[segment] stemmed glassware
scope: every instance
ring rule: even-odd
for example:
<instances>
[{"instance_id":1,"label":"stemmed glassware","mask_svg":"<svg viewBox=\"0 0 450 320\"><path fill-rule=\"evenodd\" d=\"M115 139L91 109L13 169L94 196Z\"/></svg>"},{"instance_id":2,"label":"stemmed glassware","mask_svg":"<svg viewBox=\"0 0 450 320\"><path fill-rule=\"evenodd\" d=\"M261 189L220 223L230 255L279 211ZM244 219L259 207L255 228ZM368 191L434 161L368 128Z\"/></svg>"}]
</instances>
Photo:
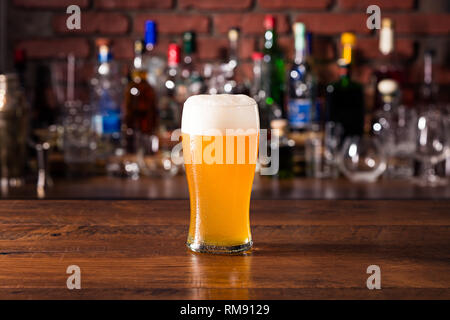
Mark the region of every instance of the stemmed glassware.
<instances>
[{"instance_id":1,"label":"stemmed glassware","mask_svg":"<svg viewBox=\"0 0 450 320\"><path fill-rule=\"evenodd\" d=\"M435 169L435 165L447 157L449 150L449 142L450 138L448 134L448 122L441 112L436 109L429 109L419 114L417 125L416 158L423 163L422 171L419 177L413 181L422 186L441 186L447 183L446 179L436 175Z\"/></svg>"}]
</instances>

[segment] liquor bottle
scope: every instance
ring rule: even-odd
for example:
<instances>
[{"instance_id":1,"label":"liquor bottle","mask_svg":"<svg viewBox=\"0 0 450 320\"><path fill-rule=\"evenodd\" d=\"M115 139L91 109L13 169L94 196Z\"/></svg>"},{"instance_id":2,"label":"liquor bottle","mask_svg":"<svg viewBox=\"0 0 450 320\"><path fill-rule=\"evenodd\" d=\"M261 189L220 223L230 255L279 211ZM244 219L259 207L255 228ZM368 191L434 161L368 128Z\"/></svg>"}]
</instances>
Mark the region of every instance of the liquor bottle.
<instances>
[{"instance_id":1,"label":"liquor bottle","mask_svg":"<svg viewBox=\"0 0 450 320\"><path fill-rule=\"evenodd\" d=\"M237 28L232 28L228 31L229 49L229 55L228 62L223 66L226 80L223 86L223 93L244 94L248 94L247 90L242 82L242 75L237 73L241 72L240 71L239 64L239 48L240 30Z\"/></svg>"},{"instance_id":2,"label":"liquor bottle","mask_svg":"<svg viewBox=\"0 0 450 320\"><path fill-rule=\"evenodd\" d=\"M273 114L271 106L266 103L266 98L267 94L264 90L262 73L262 69L263 55L261 52L255 52L252 54L253 66L253 82L251 90L251 95L258 104L260 120L260 125L261 129L270 130L270 121L274 119L274 114Z\"/></svg>"},{"instance_id":3,"label":"liquor bottle","mask_svg":"<svg viewBox=\"0 0 450 320\"><path fill-rule=\"evenodd\" d=\"M93 126L98 138L99 138L97 151L100 158L111 155L120 142L121 118L121 109L123 89L117 66L113 59L109 46L105 44L99 45L98 63L96 69L96 74L91 80L91 104L94 112L93 119Z\"/></svg>"},{"instance_id":4,"label":"liquor bottle","mask_svg":"<svg viewBox=\"0 0 450 320\"><path fill-rule=\"evenodd\" d=\"M304 23L295 23L293 28L295 39L295 60L288 74L288 98L287 111L288 119L291 130L300 131L308 130L315 118L316 108L315 99L316 81L309 64L307 60L307 41Z\"/></svg>"},{"instance_id":5,"label":"liquor bottle","mask_svg":"<svg viewBox=\"0 0 450 320\"><path fill-rule=\"evenodd\" d=\"M364 122L365 112L363 88L361 84L351 79L352 51L356 41L355 35L351 33L343 33L341 37L342 53L342 58L338 60L340 74L340 78L337 82L332 83L327 86L327 115L328 121L342 124L343 130L343 137L354 136L361 136L364 132Z\"/></svg>"},{"instance_id":6,"label":"liquor bottle","mask_svg":"<svg viewBox=\"0 0 450 320\"><path fill-rule=\"evenodd\" d=\"M419 99L424 106L428 105L428 106L437 104L436 103L438 92L438 87L433 81L433 58L436 53L432 50L426 50L424 53L424 77L423 82L419 91L420 95Z\"/></svg>"},{"instance_id":7,"label":"liquor bottle","mask_svg":"<svg viewBox=\"0 0 450 320\"><path fill-rule=\"evenodd\" d=\"M155 48L157 44L157 26L155 21L149 20L145 24L145 31L144 42L145 48L143 55L143 65L147 72L147 79L150 85L153 87L159 97L164 91L164 84L163 77L166 66L165 60L159 56L155 52Z\"/></svg>"},{"instance_id":8,"label":"liquor bottle","mask_svg":"<svg viewBox=\"0 0 450 320\"><path fill-rule=\"evenodd\" d=\"M384 18L382 21L382 26L380 30L379 43L379 49L382 55L379 66L377 68L374 74L375 101L374 110L379 110L383 105L383 99L382 101L383 94L378 89L378 84L385 79L389 79L397 82L398 89L395 93L400 103L401 101L400 94L404 80L404 76L400 62L397 57L395 51L394 25L392 20L388 18Z\"/></svg>"},{"instance_id":9,"label":"liquor bottle","mask_svg":"<svg viewBox=\"0 0 450 320\"><path fill-rule=\"evenodd\" d=\"M267 15L264 21L264 25L266 30L264 36L265 39L263 52L264 56L264 64L263 73L265 80L264 84L267 95L266 100L269 105L273 105L275 104L280 107L285 117L284 103L285 87L285 68L282 53L277 44L277 34L275 30L276 21L273 15Z\"/></svg>"},{"instance_id":10,"label":"liquor bottle","mask_svg":"<svg viewBox=\"0 0 450 320\"><path fill-rule=\"evenodd\" d=\"M144 45L142 41L136 41L134 47L135 55L131 74L131 78L127 86L125 94L125 123L128 136L132 136L137 133L138 134L151 135L156 133L158 120L157 101L155 91L151 85L147 82L147 70L143 65L143 57Z\"/></svg>"},{"instance_id":11,"label":"liquor bottle","mask_svg":"<svg viewBox=\"0 0 450 320\"><path fill-rule=\"evenodd\" d=\"M183 52L184 54L181 75L187 89L187 96L199 94L204 91L203 80L200 74L196 68L196 35L193 31L183 33Z\"/></svg>"},{"instance_id":12,"label":"liquor bottle","mask_svg":"<svg viewBox=\"0 0 450 320\"><path fill-rule=\"evenodd\" d=\"M390 178L410 178L414 172L414 167L413 163L415 147L417 115L414 109L399 104L397 96L398 88L398 83L392 79L384 79L379 82L378 86L378 90L382 96L383 105L382 109L374 113L377 120L372 126L374 132L378 137L383 146L384 152L387 157L387 169L384 175Z\"/></svg>"},{"instance_id":13,"label":"liquor bottle","mask_svg":"<svg viewBox=\"0 0 450 320\"><path fill-rule=\"evenodd\" d=\"M167 68L165 72L165 90L159 105L160 109L160 135L168 139L173 130L175 130L181 126L181 122L182 106L188 94L187 89L183 82L181 75L180 60L181 62L181 49L179 45L175 43L170 43L168 49Z\"/></svg>"}]
</instances>

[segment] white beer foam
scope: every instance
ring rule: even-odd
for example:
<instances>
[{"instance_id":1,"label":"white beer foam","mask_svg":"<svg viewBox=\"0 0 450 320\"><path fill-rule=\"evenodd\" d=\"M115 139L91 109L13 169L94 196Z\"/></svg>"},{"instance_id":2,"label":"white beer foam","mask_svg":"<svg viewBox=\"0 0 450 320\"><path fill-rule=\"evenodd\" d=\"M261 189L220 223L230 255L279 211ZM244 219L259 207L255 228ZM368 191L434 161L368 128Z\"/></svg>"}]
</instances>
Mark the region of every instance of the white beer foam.
<instances>
[{"instance_id":1,"label":"white beer foam","mask_svg":"<svg viewBox=\"0 0 450 320\"><path fill-rule=\"evenodd\" d=\"M227 130L242 130L246 131L253 129L255 133L259 130L259 116L257 104L255 100L245 95L240 95L220 94L218 95L197 95L189 97L184 105L182 119L182 132L192 135L215 135L211 133L218 132L221 134L226 134Z\"/></svg>"}]
</instances>

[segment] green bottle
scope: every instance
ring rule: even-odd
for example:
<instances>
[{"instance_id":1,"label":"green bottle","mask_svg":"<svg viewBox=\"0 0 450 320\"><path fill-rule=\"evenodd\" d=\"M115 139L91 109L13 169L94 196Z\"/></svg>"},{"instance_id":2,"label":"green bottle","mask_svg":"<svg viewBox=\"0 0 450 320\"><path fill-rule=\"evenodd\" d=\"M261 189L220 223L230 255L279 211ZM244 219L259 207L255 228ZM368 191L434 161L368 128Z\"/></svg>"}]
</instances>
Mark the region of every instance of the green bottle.
<instances>
[{"instance_id":1,"label":"green bottle","mask_svg":"<svg viewBox=\"0 0 450 320\"><path fill-rule=\"evenodd\" d=\"M265 79L264 84L265 91L267 92L266 102L268 105L272 105L281 110L283 114L277 115L285 117L284 105L285 87L285 65L282 53L277 44L277 35L275 29L275 18L271 15L267 15L264 21L264 25L266 30L264 36L265 37L263 53L264 54L263 79Z\"/></svg>"},{"instance_id":2,"label":"green bottle","mask_svg":"<svg viewBox=\"0 0 450 320\"><path fill-rule=\"evenodd\" d=\"M351 67L353 60L353 47L356 41L355 35L351 33L343 33L341 37L342 53L342 57L338 62L340 73L340 79L337 81L327 86L327 120L341 124L344 132L344 137L357 136L361 136L364 132L364 125L365 111L363 86L351 78Z\"/></svg>"},{"instance_id":3,"label":"green bottle","mask_svg":"<svg viewBox=\"0 0 450 320\"><path fill-rule=\"evenodd\" d=\"M185 99L192 95L196 95L202 93L204 89L203 80L200 74L197 70L196 61L196 54L197 50L196 35L194 31L190 31L183 34L183 51L184 55L183 59L181 75L185 89Z\"/></svg>"}]
</instances>

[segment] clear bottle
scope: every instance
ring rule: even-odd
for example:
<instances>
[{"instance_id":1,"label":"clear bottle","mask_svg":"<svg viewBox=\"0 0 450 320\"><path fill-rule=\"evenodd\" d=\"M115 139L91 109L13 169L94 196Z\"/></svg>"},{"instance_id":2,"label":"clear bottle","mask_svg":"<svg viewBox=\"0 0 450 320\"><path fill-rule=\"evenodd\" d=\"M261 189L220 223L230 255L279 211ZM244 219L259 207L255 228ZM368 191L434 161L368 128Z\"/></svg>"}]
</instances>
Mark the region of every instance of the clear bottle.
<instances>
[{"instance_id":1,"label":"clear bottle","mask_svg":"<svg viewBox=\"0 0 450 320\"><path fill-rule=\"evenodd\" d=\"M382 96L383 105L382 110L377 111L375 115L377 121L373 124L372 128L375 134L379 137L388 160L387 167L386 176L390 178L410 178L414 172L413 156L415 151L415 147L417 115L414 110L399 104L397 94L398 88L398 84L395 80L389 79L384 79L378 83L378 90Z\"/></svg>"},{"instance_id":2,"label":"clear bottle","mask_svg":"<svg viewBox=\"0 0 450 320\"><path fill-rule=\"evenodd\" d=\"M395 51L395 33L394 24L392 20L388 18L383 18L379 36L379 51L381 52L382 56L380 63L377 67L374 74L375 101L374 110L378 110L382 108L383 104L382 98L382 94L378 89L378 85L380 81L387 79L397 82L398 91L394 94L398 97L399 102L401 102L401 97L400 97L402 86L404 83L404 74Z\"/></svg>"},{"instance_id":3,"label":"clear bottle","mask_svg":"<svg viewBox=\"0 0 450 320\"><path fill-rule=\"evenodd\" d=\"M264 36L264 47L263 51L264 57L264 62L263 75L266 80L264 84L265 90L268 94L267 101L268 104L279 106L283 112L283 116L285 116L284 104L285 86L285 66L282 53L278 46L277 40L276 25L275 17L271 15L266 15L264 22L264 26L266 30Z\"/></svg>"},{"instance_id":4,"label":"clear bottle","mask_svg":"<svg viewBox=\"0 0 450 320\"><path fill-rule=\"evenodd\" d=\"M157 44L157 27L156 22L152 20L148 20L145 24L144 48L143 55L143 65L147 72L147 79L149 83L154 89L157 95L160 96L164 91L164 72L166 67L166 63L164 59L155 53L155 48Z\"/></svg>"},{"instance_id":5,"label":"clear bottle","mask_svg":"<svg viewBox=\"0 0 450 320\"><path fill-rule=\"evenodd\" d=\"M316 81L309 64L307 61L308 57L306 33L304 23L295 23L293 27L295 39L295 60L288 74L288 100L287 109L288 119L291 130L302 131L308 130L311 126L315 118L316 104L315 100L316 92Z\"/></svg>"},{"instance_id":6,"label":"clear bottle","mask_svg":"<svg viewBox=\"0 0 450 320\"><path fill-rule=\"evenodd\" d=\"M229 56L228 61L223 67L226 80L223 87L223 93L244 94L250 94L248 89L243 81L242 74L240 74L239 45L240 37L240 30L237 28L232 28L228 31L229 49Z\"/></svg>"},{"instance_id":7,"label":"clear bottle","mask_svg":"<svg viewBox=\"0 0 450 320\"><path fill-rule=\"evenodd\" d=\"M170 43L168 49L167 68L165 72L165 88L163 96L161 96L160 105L160 134L163 138L168 140L172 132L181 127L181 122L182 106L188 94L187 88L184 83L181 74L180 61L181 63L181 49L179 45L175 43Z\"/></svg>"},{"instance_id":8,"label":"clear bottle","mask_svg":"<svg viewBox=\"0 0 450 320\"><path fill-rule=\"evenodd\" d=\"M190 31L183 34L183 54L184 52L183 61L181 75L187 89L187 95L186 99L191 95L196 95L204 92L204 88L203 80L200 74L196 68L196 52L197 48L196 39L196 35L194 31Z\"/></svg>"},{"instance_id":9,"label":"clear bottle","mask_svg":"<svg viewBox=\"0 0 450 320\"><path fill-rule=\"evenodd\" d=\"M121 113L123 89L121 78L118 71L118 66L113 59L109 46L105 44L99 45L98 63L96 69L96 74L91 80L91 106L93 110L93 126L98 138L97 155L100 158L104 158L114 154L115 150L120 144L121 118Z\"/></svg>"}]
</instances>

